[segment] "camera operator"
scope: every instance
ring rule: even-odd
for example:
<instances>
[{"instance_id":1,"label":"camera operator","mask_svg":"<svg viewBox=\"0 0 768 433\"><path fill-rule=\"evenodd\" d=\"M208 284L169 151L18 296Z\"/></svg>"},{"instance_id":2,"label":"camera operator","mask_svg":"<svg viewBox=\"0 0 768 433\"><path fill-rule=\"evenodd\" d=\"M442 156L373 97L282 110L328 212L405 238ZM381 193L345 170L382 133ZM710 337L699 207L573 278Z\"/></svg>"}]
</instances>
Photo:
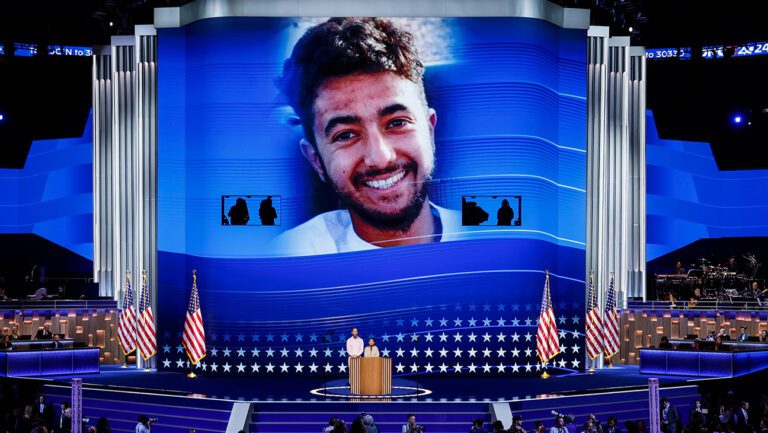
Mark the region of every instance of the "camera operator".
<instances>
[{"instance_id":1,"label":"camera operator","mask_svg":"<svg viewBox=\"0 0 768 433\"><path fill-rule=\"evenodd\" d=\"M150 419L143 415L138 415L138 422L135 428L135 433L151 433L151 428L152 422L156 422L156 419Z\"/></svg>"},{"instance_id":2,"label":"camera operator","mask_svg":"<svg viewBox=\"0 0 768 433\"><path fill-rule=\"evenodd\" d=\"M403 425L402 429L402 433L422 433L426 431L426 430L423 426L416 424L415 415L413 414L408 414L407 419L407 424Z\"/></svg>"}]
</instances>

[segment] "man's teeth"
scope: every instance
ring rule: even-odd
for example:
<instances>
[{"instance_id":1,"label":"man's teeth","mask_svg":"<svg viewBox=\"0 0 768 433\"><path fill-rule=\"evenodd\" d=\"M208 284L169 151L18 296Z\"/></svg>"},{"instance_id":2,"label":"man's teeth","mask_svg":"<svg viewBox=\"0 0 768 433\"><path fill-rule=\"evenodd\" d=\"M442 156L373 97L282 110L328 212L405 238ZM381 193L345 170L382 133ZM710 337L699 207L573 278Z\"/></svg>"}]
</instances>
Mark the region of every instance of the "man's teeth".
<instances>
[{"instance_id":1,"label":"man's teeth","mask_svg":"<svg viewBox=\"0 0 768 433\"><path fill-rule=\"evenodd\" d=\"M390 187L399 181L404 177L406 173L405 171L402 171L386 179L368 181L364 182L366 186L379 189L386 189Z\"/></svg>"}]
</instances>

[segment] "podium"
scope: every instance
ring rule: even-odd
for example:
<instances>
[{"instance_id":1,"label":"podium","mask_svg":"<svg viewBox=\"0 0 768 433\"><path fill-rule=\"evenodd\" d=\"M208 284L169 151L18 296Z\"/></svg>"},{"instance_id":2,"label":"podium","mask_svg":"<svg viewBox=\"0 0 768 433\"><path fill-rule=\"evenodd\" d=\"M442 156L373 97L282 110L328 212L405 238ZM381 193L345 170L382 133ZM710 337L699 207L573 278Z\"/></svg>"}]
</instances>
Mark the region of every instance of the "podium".
<instances>
[{"instance_id":1,"label":"podium","mask_svg":"<svg viewBox=\"0 0 768 433\"><path fill-rule=\"evenodd\" d=\"M390 395L392 391L392 359L387 357L360 357L356 358L350 358L350 390L352 395Z\"/></svg>"}]
</instances>

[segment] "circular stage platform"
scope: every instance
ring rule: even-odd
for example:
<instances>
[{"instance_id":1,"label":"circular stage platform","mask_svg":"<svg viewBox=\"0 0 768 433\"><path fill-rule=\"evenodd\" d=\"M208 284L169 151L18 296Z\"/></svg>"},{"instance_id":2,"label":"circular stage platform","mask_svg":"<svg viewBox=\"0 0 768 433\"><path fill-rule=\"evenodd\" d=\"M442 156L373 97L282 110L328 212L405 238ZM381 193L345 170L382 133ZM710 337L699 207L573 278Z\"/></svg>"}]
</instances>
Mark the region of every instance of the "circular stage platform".
<instances>
[{"instance_id":1,"label":"circular stage platform","mask_svg":"<svg viewBox=\"0 0 768 433\"><path fill-rule=\"evenodd\" d=\"M416 386L410 381L403 381L400 383L396 380L392 387L392 393L384 395L360 395L352 394L349 386L345 380L337 380L326 383L324 387L313 389L309 392L313 395L324 397L353 399L358 400L372 400L410 398L414 398L426 396L432 394L431 390Z\"/></svg>"}]
</instances>

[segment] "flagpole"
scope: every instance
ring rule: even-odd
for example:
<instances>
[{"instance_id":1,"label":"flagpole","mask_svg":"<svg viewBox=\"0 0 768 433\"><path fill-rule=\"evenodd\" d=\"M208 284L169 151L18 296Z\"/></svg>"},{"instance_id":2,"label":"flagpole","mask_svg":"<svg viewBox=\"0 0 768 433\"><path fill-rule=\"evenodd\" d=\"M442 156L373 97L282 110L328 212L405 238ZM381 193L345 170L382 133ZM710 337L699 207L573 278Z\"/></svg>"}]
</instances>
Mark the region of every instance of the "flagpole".
<instances>
[{"instance_id":1,"label":"flagpole","mask_svg":"<svg viewBox=\"0 0 768 433\"><path fill-rule=\"evenodd\" d=\"M149 297L147 285L147 275L146 270L142 269L142 298L145 302L143 307L146 309L149 302ZM143 372L151 372L152 370L151 366L152 356L151 354L147 359L143 361L144 367ZM143 316L143 310L139 315L139 316Z\"/></svg>"},{"instance_id":2,"label":"flagpole","mask_svg":"<svg viewBox=\"0 0 768 433\"><path fill-rule=\"evenodd\" d=\"M196 362L192 363L190 363L190 370L189 372L186 376L187 378L192 379L196 378L197 376L194 372L194 366L198 363ZM196 290L196 269L192 269L193 279L193 290ZM189 353L188 356L189 358Z\"/></svg>"},{"instance_id":3,"label":"flagpole","mask_svg":"<svg viewBox=\"0 0 768 433\"><path fill-rule=\"evenodd\" d=\"M121 345L121 351L123 355L123 363L121 367L122 368L128 368L127 357L128 359L128 354L127 352L126 354ZM131 274L129 269L126 272L126 280L130 286L130 278ZM123 290L123 295L120 300L121 301L125 300L126 292L126 287L124 287ZM125 307L123 304L123 308Z\"/></svg>"}]
</instances>

